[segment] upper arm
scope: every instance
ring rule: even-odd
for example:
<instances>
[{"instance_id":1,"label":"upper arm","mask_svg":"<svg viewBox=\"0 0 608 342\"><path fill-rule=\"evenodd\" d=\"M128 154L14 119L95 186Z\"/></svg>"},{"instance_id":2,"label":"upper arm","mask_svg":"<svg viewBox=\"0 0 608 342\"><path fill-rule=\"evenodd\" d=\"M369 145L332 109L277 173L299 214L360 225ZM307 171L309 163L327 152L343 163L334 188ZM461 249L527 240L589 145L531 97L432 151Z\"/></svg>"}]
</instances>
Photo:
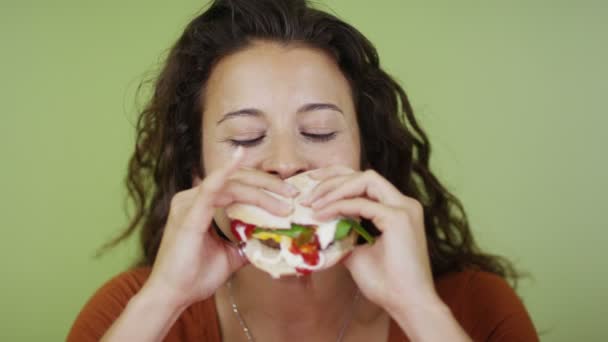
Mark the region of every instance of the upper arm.
<instances>
[{"instance_id":1,"label":"upper arm","mask_svg":"<svg viewBox=\"0 0 608 342\"><path fill-rule=\"evenodd\" d=\"M123 311L129 301L139 290L143 284L146 274L136 270L121 273L109 281L96 291L81 310L73 324L67 337L67 341L99 341L101 338Z\"/></svg>"},{"instance_id":2,"label":"upper arm","mask_svg":"<svg viewBox=\"0 0 608 342\"><path fill-rule=\"evenodd\" d=\"M484 341L539 341L538 336L532 321L522 301L505 280L496 275L485 272L475 272L472 276L467 290L468 302L467 300L468 323L473 334Z\"/></svg>"}]
</instances>

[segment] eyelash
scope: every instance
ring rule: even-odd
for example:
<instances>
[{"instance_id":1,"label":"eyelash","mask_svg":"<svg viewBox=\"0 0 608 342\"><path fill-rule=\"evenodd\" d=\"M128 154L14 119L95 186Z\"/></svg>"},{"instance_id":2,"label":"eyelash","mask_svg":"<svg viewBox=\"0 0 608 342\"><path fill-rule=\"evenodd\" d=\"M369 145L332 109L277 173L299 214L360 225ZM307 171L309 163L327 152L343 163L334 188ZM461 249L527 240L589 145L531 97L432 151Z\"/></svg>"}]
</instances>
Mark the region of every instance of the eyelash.
<instances>
[{"instance_id":1,"label":"eyelash","mask_svg":"<svg viewBox=\"0 0 608 342\"><path fill-rule=\"evenodd\" d=\"M306 133L302 132L301 134L306 138L314 142L324 142L329 141L335 138L337 132L333 132L325 134L314 134ZM252 139L246 140L238 140L230 139L229 142L232 146L236 147L240 146L247 147L253 147L259 145L262 141L265 135Z\"/></svg>"},{"instance_id":2,"label":"eyelash","mask_svg":"<svg viewBox=\"0 0 608 342\"><path fill-rule=\"evenodd\" d=\"M261 143L263 138L266 136L264 135L261 136L253 139L243 140L238 140L230 139L229 142L233 147L243 146L244 147L253 147Z\"/></svg>"}]
</instances>

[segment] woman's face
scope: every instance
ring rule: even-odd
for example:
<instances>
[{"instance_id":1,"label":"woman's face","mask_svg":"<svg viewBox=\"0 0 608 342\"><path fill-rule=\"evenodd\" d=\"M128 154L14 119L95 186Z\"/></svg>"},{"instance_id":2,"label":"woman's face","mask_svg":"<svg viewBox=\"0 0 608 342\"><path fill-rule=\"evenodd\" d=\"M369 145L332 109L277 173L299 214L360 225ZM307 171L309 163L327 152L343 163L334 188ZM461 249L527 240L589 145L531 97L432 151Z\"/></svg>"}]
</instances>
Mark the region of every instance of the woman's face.
<instances>
[{"instance_id":1,"label":"woman's face","mask_svg":"<svg viewBox=\"0 0 608 342\"><path fill-rule=\"evenodd\" d=\"M213 69L203 96L204 107L202 125L202 149L204 172L208 174L229 162L235 149L240 145L245 146L245 157L242 165L273 174L283 179L305 171L337 164L344 165L356 170L360 168L360 145L359 130L349 84L333 60L322 51L302 46L291 45L285 46L270 42L257 41L250 47L222 59ZM228 222L222 211L218 211L215 218L222 230L229 235Z\"/></svg>"}]
</instances>

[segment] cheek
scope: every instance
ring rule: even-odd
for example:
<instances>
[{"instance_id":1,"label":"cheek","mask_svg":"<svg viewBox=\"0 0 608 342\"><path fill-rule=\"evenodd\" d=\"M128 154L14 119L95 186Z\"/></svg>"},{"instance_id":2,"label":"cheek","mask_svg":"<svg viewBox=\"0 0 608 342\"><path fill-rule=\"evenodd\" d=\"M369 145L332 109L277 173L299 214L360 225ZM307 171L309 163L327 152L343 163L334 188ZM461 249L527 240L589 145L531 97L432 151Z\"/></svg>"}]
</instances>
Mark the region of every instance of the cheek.
<instances>
[{"instance_id":1,"label":"cheek","mask_svg":"<svg viewBox=\"0 0 608 342\"><path fill-rule=\"evenodd\" d=\"M340 163L349 167L354 170L360 170L361 166L361 156L360 139L358 131L358 127L355 123L350 127L349 134L341 140L336 152L335 158L336 158L335 162L340 162Z\"/></svg>"},{"instance_id":2,"label":"cheek","mask_svg":"<svg viewBox=\"0 0 608 342\"><path fill-rule=\"evenodd\" d=\"M210 140L212 141L204 141L202 149L202 159L204 174L207 175L217 170L230 163L236 149L228 143L221 142ZM239 165L245 167L256 168L260 160L263 160L264 152L256 148L245 148L245 155L242 161Z\"/></svg>"},{"instance_id":3,"label":"cheek","mask_svg":"<svg viewBox=\"0 0 608 342\"><path fill-rule=\"evenodd\" d=\"M315 151L308 151L307 154L313 158L312 163L316 168L327 167L335 165L343 165L355 170L360 170L360 153L358 141L359 140L345 139L344 140L337 142L331 146L321 146L313 149Z\"/></svg>"},{"instance_id":4,"label":"cheek","mask_svg":"<svg viewBox=\"0 0 608 342\"><path fill-rule=\"evenodd\" d=\"M202 145L202 162L204 170L206 176L207 175L214 171L218 169L229 161L231 157L231 151L228 145L221 143L217 141L212 138L203 138Z\"/></svg>"},{"instance_id":5,"label":"cheek","mask_svg":"<svg viewBox=\"0 0 608 342\"><path fill-rule=\"evenodd\" d=\"M201 157L201 162L203 167L203 171L205 175L209 174L214 168L215 163L215 159L213 158L214 154L214 143L211 139L207 138L211 135L203 129L202 131L201 152L202 156Z\"/></svg>"}]
</instances>

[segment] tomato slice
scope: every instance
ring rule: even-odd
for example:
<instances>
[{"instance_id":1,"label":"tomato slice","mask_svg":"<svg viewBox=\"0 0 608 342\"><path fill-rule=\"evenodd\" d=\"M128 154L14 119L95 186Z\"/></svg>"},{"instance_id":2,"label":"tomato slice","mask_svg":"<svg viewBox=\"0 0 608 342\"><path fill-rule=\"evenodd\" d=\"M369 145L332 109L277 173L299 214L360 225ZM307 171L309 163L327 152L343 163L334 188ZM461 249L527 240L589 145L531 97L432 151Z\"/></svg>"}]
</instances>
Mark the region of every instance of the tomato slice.
<instances>
[{"instance_id":1,"label":"tomato slice","mask_svg":"<svg viewBox=\"0 0 608 342\"><path fill-rule=\"evenodd\" d=\"M298 245L294 239L290 247L290 252L294 254L301 255L305 263L309 265L314 266L319 263L319 256L320 244L315 234L311 241L307 243L302 245Z\"/></svg>"},{"instance_id":2,"label":"tomato slice","mask_svg":"<svg viewBox=\"0 0 608 342\"><path fill-rule=\"evenodd\" d=\"M231 223L231 230L233 234L239 241L243 241L240 234L238 232L236 228L240 226L244 226L245 227L245 231L244 232L247 239L250 239L253 234L256 227L255 225L245 223L239 220L232 220Z\"/></svg>"}]
</instances>

